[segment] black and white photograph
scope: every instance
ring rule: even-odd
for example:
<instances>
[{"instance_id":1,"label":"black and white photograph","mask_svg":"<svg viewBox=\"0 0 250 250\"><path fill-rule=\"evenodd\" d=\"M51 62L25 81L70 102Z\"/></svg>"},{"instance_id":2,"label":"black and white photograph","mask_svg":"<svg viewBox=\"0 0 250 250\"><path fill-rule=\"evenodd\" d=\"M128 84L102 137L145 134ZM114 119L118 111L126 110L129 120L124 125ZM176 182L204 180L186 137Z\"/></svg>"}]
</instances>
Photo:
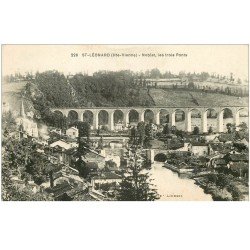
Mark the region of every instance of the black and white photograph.
<instances>
[{"instance_id":1,"label":"black and white photograph","mask_svg":"<svg viewBox=\"0 0 250 250\"><path fill-rule=\"evenodd\" d=\"M151 1L79 0L63 1L1 0L0 5L1 110L0 205L0 249L37 250L53 249L66 250L90 249L113 250L214 250L218 249L235 250L249 249L250 202L249 195L249 1L241 0L236 1L162 0Z\"/></svg>"},{"instance_id":2,"label":"black and white photograph","mask_svg":"<svg viewBox=\"0 0 250 250\"><path fill-rule=\"evenodd\" d=\"M249 118L248 45L7 45L2 45L2 184L1 197L3 201L249 201Z\"/></svg>"}]
</instances>

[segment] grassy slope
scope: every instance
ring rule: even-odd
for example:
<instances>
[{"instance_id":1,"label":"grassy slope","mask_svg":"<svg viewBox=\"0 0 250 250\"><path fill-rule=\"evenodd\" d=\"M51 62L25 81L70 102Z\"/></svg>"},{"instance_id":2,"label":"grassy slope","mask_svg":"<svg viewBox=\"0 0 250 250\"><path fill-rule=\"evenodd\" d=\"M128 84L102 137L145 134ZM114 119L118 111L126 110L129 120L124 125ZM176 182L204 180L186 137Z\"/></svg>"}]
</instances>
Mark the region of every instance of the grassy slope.
<instances>
[{"instance_id":1,"label":"grassy slope","mask_svg":"<svg viewBox=\"0 0 250 250\"><path fill-rule=\"evenodd\" d=\"M248 97L239 98L239 97L232 96L220 94L210 93L197 92L191 91L176 90L168 89L170 90L156 89L151 89L150 92L151 97L154 99L156 107L157 106L183 106L181 107L190 106L194 106L198 105L196 104L192 101L192 97L197 100L199 106L205 106L209 105L220 106L233 106L248 105Z\"/></svg>"},{"instance_id":2,"label":"grassy slope","mask_svg":"<svg viewBox=\"0 0 250 250\"><path fill-rule=\"evenodd\" d=\"M147 89L141 89L140 94L138 98L140 99L140 103L144 103L147 99L149 104L150 102L150 106L156 105L157 106L184 106L182 107L189 106L193 106L197 105L192 101L192 95L197 101L200 106L205 105L210 105L210 104L214 105L223 106L227 106L248 105L248 97L241 98L220 94L205 93L189 91L189 92L181 90L176 90L168 89L170 90L156 89L150 89L150 97L147 93ZM9 84L2 84L2 102L9 102L12 110L20 110L20 103L21 97L20 92L24 88L26 83L13 83ZM110 103L108 106L112 106Z\"/></svg>"}]
</instances>

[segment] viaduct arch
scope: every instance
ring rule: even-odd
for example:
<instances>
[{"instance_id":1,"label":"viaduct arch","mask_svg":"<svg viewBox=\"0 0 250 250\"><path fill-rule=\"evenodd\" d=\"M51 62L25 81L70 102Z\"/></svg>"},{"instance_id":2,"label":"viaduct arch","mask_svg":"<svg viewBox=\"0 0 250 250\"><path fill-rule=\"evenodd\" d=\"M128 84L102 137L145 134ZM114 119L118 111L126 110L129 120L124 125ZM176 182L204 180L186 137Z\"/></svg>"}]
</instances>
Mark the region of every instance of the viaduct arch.
<instances>
[{"instance_id":1,"label":"viaduct arch","mask_svg":"<svg viewBox=\"0 0 250 250\"><path fill-rule=\"evenodd\" d=\"M213 119L214 128L213 129L214 132L223 132L224 130L225 124L223 124L223 116L226 109L230 110L232 114L232 119L233 123L239 126L241 119L241 113L244 112L248 115L248 106L222 106L218 107L214 106L175 107L159 107L155 106L153 107L103 107L69 108L55 108L51 110L54 112L59 112L67 117L71 117L73 112L73 119L77 119L80 121L87 121L84 114L89 113L92 115L89 122L92 123L93 129L98 129L100 124L99 120L101 112L106 112L106 118L105 123L110 130L114 130L117 119L113 117L118 113L120 113L119 118L120 116L119 122L123 123L124 127L132 123L137 123L141 121L149 122L151 120L158 125L168 122L170 126L176 126L180 119L183 124L183 130L191 133L194 126L191 119L200 119L199 126L202 133L207 133L212 119ZM194 111L198 115L194 118ZM150 113L149 118L147 117L146 113Z\"/></svg>"}]
</instances>

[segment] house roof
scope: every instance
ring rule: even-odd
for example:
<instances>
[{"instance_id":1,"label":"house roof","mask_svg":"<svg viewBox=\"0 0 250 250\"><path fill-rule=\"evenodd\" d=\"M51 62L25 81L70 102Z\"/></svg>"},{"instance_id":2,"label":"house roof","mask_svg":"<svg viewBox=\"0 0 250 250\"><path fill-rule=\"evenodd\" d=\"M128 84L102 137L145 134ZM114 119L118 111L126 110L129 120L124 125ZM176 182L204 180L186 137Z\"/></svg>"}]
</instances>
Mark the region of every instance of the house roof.
<instances>
[{"instance_id":1,"label":"house roof","mask_svg":"<svg viewBox=\"0 0 250 250\"><path fill-rule=\"evenodd\" d=\"M221 151L219 152L227 150L231 151L231 145L218 143L217 144L213 143L211 143L209 144L212 149L212 150L217 151Z\"/></svg>"},{"instance_id":2,"label":"house roof","mask_svg":"<svg viewBox=\"0 0 250 250\"><path fill-rule=\"evenodd\" d=\"M98 164L95 162L86 162L86 166L89 168L94 169L98 169Z\"/></svg>"},{"instance_id":3,"label":"house roof","mask_svg":"<svg viewBox=\"0 0 250 250\"><path fill-rule=\"evenodd\" d=\"M72 138L69 137L65 138L65 141L68 142L77 142L77 139L76 138Z\"/></svg>"},{"instance_id":4,"label":"house roof","mask_svg":"<svg viewBox=\"0 0 250 250\"><path fill-rule=\"evenodd\" d=\"M66 142L62 140L59 140L55 142L51 144L50 143L50 147L54 148L54 147L58 146L62 148L67 149L71 148L71 145Z\"/></svg>"},{"instance_id":5,"label":"house roof","mask_svg":"<svg viewBox=\"0 0 250 250\"><path fill-rule=\"evenodd\" d=\"M99 176L94 176L93 179L121 179L123 178L119 175L112 172L104 172Z\"/></svg>"},{"instance_id":6,"label":"house roof","mask_svg":"<svg viewBox=\"0 0 250 250\"><path fill-rule=\"evenodd\" d=\"M58 184L54 187L52 188L52 192L53 192L55 197L57 197L63 195L65 193L66 193L72 189L71 185L68 182L64 181L63 183L59 184Z\"/></svg>"},{"instance_id":7,"label":"house roof","mask_svg":"<svg viewBox=\"0 0 250 250\"><path fill-rule=\"evenodd\" d=\"M230 158L228 159L235 162L240 161L248 161L248 155L246 154L228 154L226 157Z\"/></svg>"},{"instance_id":8,"label":"house roof","mask_svg":"<svg viewBox=\"0 0 250 250\"><path fill-rule=\"evenodd\" d=\"M247 146L249 145L249 143L244 137L243 139L238 142L241 143Z\"/></svg>"},{"instance_id":9,"label":"house roof","mask_svg":"<svg viewBox=\"0 0 250 250\"><path fill-rule=\"evenodd\" d=\"M73 155L77 152L77 148L71 148L64 151L64 153L68 155Z\"/></svg>"},{"instance_id":10,"label":"house roof","mask_svg":"<svg viewBox=\"0 0 250 250\"><path fill-rule=\"evenodd\" d=\"M87 192L83 190L83 191L76 194L74 196L73 200L76 201L99 201L99 199Z\"/></svg>"},{"instance_id":11,"label":"house roof","mask_svg":"<svg viewBox=\"0 0 250 250\"><path fill-rule=\"evenodd\" d=\"M192 142L191 145L194 146L204 146L202 147L207 146L209 145L207 143L197 142Z\"/></svg>"},{"instance_id":12,"label":"house roof","mask_svg":"<svg viewBox=\"0 0 250 250\"><path fill-rule=\"evenodd\" d=\"M71 127L66 130L68 131L69 130L73 130L78 131L78 129L74 127Z\"/></svg>"}]
</instances>

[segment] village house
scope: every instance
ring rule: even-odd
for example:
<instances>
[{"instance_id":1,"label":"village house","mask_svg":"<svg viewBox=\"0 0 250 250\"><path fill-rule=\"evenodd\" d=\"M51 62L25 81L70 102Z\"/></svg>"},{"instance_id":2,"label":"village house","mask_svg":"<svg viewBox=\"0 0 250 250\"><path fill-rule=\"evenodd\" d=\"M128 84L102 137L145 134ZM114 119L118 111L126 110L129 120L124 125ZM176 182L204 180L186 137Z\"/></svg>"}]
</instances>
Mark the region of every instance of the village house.
<instances>
[{"instance_id":1,"label":"village house","mask_svg":"<svg viewBox=\"0 0 250 250\"><path fill-rule=\"evenodd\" d=\"M72 148L72 145L68 143L63 140L59 140L49 145L52 149L56 147L60 147L64 149L65 150Z\"/></svg>"},{"instance_id":2,"label":"village house","mask_svg":"<svg viewBox=\"0 0 250 250\"><path fill-rule=\"evenodd\" d=\"M77 148L72 148L68 149L63 152L64 154L64 164L68 165L69 166L74 166L77 159L78 159L77 152Z\"/></svg>"},{"instance_id":3,"label":"village house","mask_svg":"<svg viewBox=\"0 0 250 250\"><path fill-rule=\"evenodd\" d=\"M77 134L79 133L78 129L74 127L70 127L70 128L66 130L66 135L71 138L76 138L80 135Z\"/></svg>"},{"instance_id":4,"label":"village house","mask_svg":"<svg viewBox=\"0 0 250 250\"><path fill-rule=\"evenodd\" d=\"M56 157L60 162L64 162L70 160L67 157L66 151L72 148L75 148L73 144L72 146L72 143L68 143L63 140L59 140L49 145L50 149L50 155Z\"/></svg>"},{"instance_id":5,"label":"village house","mask_svg":"<svg viewBox=\"0 0 250 250\"><path fill-rule=\"evenodd\" d=\"M85 156L85 160L83 160L87 163L88 162L93 162L97 163L98 167L99 168L101 169L105 167L105 157L96 152L96 151L89 149Z\"/></svg>"},{"instance_id":6,"label":"village house","mask_svg":"<svg viewBox=\"0 0 250 250\"><path fill-rule=\"evenodd\" d=\"M228 144L216 143L209 143L209 155L226 154L230 152L233 148L232 145Z\"/></svg>"},{"instance_id":7,"label":"village house","mask_svg":"<svg viewBox=\"0 0 250 250\"><path fill-rule=\"evenodd\" d=\"M55 135L60 136L63 134L61 129L55 128L57 129L53 129L49 131L51 137L52 136L54 135L57 136Z\"/></svg>"},{"instance_id":8,"label":"village house","mask_svg":"<svg viewBox=\"0 0 250 250\"><path fill-rule=\"evenodd\" d=\"M76 138L72 138L68 137L62 140L64 141L69 144L70 144L71 147L78 147L78 142Z\"/></svg>"},{"instance_id":9,"label":"village house","mask_svg":"<svg viewBox=\"0 0 250 250\"><path fill-rule=\"evenodd\" d=\"M105 184L113 184L117 185L122 181L122 177L119 175L115 173L111 172L102 172L100 175L96 176L94 176L91 180L91 185L93 189L94 187L95 189L96 185Z\"/></svg>"},{"instance_id":10,"label":"village house","mask_svg":"<svg viewBox=\"0 0 250 250\"><path fill-rule=\"evenodd\" d=\"M215 134L209 134L204 136L205 141L207 142L220 143L220 140L218 138L219 134L217 133Z\"/></svg>"},{"instance_id":11,"label":"village house","mask_svg":"<svg viewBox=\"0 0 250 250\"><path fill-rule=\"evenodd\" d=\"M192 142L189 147L190 149L190 151L193 155L198 156L204 156L208 155L209 152L208 145L207 143L196 142Z\"/></svg>"}]
</instances>

